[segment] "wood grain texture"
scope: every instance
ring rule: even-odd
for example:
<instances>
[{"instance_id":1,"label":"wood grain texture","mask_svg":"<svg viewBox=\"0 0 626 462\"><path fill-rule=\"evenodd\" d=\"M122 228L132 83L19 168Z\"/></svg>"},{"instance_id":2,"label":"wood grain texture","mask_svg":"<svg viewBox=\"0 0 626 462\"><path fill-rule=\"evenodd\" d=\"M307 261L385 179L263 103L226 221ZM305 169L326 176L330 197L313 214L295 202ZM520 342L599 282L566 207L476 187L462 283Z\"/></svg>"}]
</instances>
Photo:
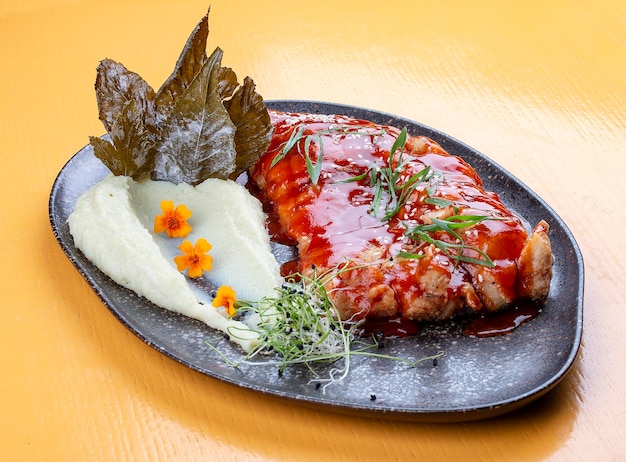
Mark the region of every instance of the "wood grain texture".
<instances>
[{"instance_id":1,"label":"wood grain texture","mask_svg":"<svg viewBox=\"0 0 626 462\"><path fill-rule=\"evenodd\" d=\"M224 62L240 76L251 75L266 99L310 99L356 105L397 114L440 129L489 155L543 197L569 225L581 248L586 266L584 338L581 353L571 373L553 392L522 410L493 420L455 425L424 425L359 418L305 408L219 382L192 371L157 353L128 332L104 307L61 252L51 232L47 216L48 195L55 176L66 161L94 135L102 134L93 88L97 63L106 56L122 62L156 87L169 75L186 37L209 6L204 2L136 1L71 1L27 0L0 4L0 139L2 143L1 311L0 452L6 460L422 460L619 460L626 458L626 376L620 363L626 355L623 279L626 269L622 230L626 217L622 203L622 177L626 164L626 4L619 0L537 2L384 1L253 2L217 0L211 3L209 46L225 49Z\"/></svg>"}]
</instances>

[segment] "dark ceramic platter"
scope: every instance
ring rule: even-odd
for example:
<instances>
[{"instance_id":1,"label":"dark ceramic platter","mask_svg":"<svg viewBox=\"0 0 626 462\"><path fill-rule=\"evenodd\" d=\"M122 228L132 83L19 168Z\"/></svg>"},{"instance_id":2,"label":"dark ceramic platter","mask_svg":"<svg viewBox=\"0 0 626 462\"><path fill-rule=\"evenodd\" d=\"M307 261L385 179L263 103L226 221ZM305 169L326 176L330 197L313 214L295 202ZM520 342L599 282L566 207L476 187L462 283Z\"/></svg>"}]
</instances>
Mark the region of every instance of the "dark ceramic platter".
<instances>
[{"instance_id":1,"label":"dark ceramic platter","mask_svg":"<svg viewBox=\"0 0 626 462\"><path fill-rule=\"evenodd\" d=\"M487 338L471 338L463 334L463 322L459 321L425 327L416 337L386 340L382 353L415 359L445 352L436 362L426 361L412 369L397 361L359 357L353 358L349 375L345 380L322 390L309 380L315 377L305 367L290 367L280 376L273 366L243 366L237 369L227 365L205 342L210 340L231 358L240 358L242 353L219 334L199 322L161 309L114 283L90 263L74 245L67 221L78 196L109 173L94 156L90 145L83 148L64 166L53 185L49 206L51 224L58 241L70 260L113 314L129 329L151 347L193 369L210 376L245 388L291 400L295 403L362 415L435 422L472 420L499 415L521 407L551 390L567 373L576 357L582 335L583 261L575 240L564 223L547 204L518 180L479 152L442 133L417 123L391 115L355 107L304 101L273 101L267 103L269 107L293 112L336 113L398 127L407 126L410 134L427 136L438 142L450 153L464 158L479 172L487 189L497 192L505 203L533 224L544 218L549 224L555 260L552 287L546 305L536 318L507 335ZM321 375L329 370L323 367L319 369Z\"/></svg>"}]
</instances>

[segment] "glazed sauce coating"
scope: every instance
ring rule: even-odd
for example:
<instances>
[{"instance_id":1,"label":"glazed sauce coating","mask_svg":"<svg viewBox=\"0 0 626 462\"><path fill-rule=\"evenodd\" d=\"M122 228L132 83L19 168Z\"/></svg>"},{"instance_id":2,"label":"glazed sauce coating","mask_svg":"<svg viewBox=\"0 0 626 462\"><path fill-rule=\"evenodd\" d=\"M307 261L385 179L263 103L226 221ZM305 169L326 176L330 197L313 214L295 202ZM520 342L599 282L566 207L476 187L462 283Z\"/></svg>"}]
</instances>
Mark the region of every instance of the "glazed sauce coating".
<instances>
[{"instance_id":1,"label":"glazed sauce coating","mask_svg":"<svg viewBox=\"0 0 626 462\"><path fill-rule=\"evenodd\" d=\"M496 282L503 299L514 299L517 273L516 260L529 236L522 222L503 205L496 194L486 192L478 175L466 162L445 152L438 144L424 137L409 138L402 153L405 164L400 182L428 167L436 174L433 181L419 184L406 203L388 220L381 219L389 196L389 190L383 190L379 211L371 209L376 190L371 181L372 169L398 166L398 152L391 160L389 151L401 130L340 116L290 114L270 111L275 130L271 146L251 171L251 176L258 186L272 221L269 229L275 239L285 243L297 243L300 257L297 269L305 274L310 268L329 269L350 261L353 265L379 263L355 270L336 279L334 286L338 298L351 305L345 316L368 318L373 317L405 316L414 319L441 319L449 316L448 311L470 306L474 309L484 308L487 297L467 287L480 287L483 277ZM465 247L448 255L428 243L410 238L406 235L407 230L430 222L432 216L439 218L458 214L490 217L473 226L457 231ZM483 259L474 248L484 251L495 265L492 269L484 265L460 262L455 257L460 253L467 257ZM321 152L322 166L317 184L313 184L306 160L307 154L313 165ZM423 314L419 299L430 298L431 292L440 297L438 308ZM458 245L458 239L442 230L431 233L431 238ZM399 252L419 253L423 258L398 258ZM275 161L289 143L292 147L281 160ZM431 198L444 199L454 206L445 207ZM446 283L445 289L438 290L439 278Z\"/></svg>"}]
</instances>

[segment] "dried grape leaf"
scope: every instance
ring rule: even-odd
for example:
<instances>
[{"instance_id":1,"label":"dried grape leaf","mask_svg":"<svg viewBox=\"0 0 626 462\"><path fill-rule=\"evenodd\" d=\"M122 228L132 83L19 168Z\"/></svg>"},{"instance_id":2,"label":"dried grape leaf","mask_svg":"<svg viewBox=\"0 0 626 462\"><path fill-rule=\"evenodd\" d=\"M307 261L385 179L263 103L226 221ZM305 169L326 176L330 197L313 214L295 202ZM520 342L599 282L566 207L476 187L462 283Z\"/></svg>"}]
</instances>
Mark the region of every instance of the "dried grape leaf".
<instances>
[{"instance_id":1,"label":"dried grape leaf","mask_svg":"<svg viewBox=\"0 0 626 462\"><path fill-rule=\"evenodd\" d=\"M103 59L98 66L95 87L98 106L99 117L109 134L119 115L130 101L134 101L136 110L142 119L143 123L147 130L155 132L155 92L145 81L141 76L128 70L121 64L109 59Z\"/></svg>"},{"instance_id":2,"label":"dried grape leaf","mask_svg":"<svg viewBox=\"0 0 626 462\"><path fill-rule=\"evenodd\" d=\"M106 167L115 175L123 175L125 171L125 167L126 161L121 153L118 152L111 142L105 139L94 136L90 136L89 139L94 152L95 157L101 160Z\"/></svg>"},{"instance_id":3,"label":"dried grape leaf","mask_svg":"<svg viewBox=\"0 0 626 462\"><path fill-rule=\"evenodd\" d=\"M94 150L94 155L115 175L123 175L130 176L137 180L149 176L152 166L153 154L151 150L153 143L152 135L145 132L142 125L138 120L138 114L133 101L129 101L111 128L110 136L113 143L105 139L96 137L90 137L90 143Z\"/></svg>"},{"instance_id":4,"label":"dried grape leaf","mask_svg":"<svg viewBox=\"0 0 626 462\"><path fill-rule=\"evenodd\" d=\"M208 13L199 22L189 37L179 57L172 73L159 89L156 94L156 103L158 124L167 119L175 104L178 99L184 92L201 70L207 59L206 47L209 30Z\"/></svg>"},{"instance_id":5,"label":"dried grape leaf","mask_svg":"<svg viewBox=\"0 0 626 462\"><path fill-rule=\"evenodd\" d=\"M124 66L106 58L97 67L96 90L99 112L99 116L111 138L111 142L107 141L94 141L93 137L89 140L94 148L94 153L115 175L126 175L138 179L145 177L151 171L153 160L153 146L157 137L154 114L154 91L139 75L127 70Z\"/></svg>"},{"instance_id":6,"label":"dried grape leaf","mask_svg":"<svg viewBox=\"0 0 626 462\"><path fill-rule=\"evenodd\" d=\"M262 154L266 151L272 138L273 128L269 115L262 98L255 90L255 84L251 78L246 77L242 86L238 88L232 98L224 103L231 119L237 128L235 135L236 161L235 171L231 175L231 179L235 179L257 161Z\"/></svg>"},{"instance_id":7,"label":"dried grape leaf","mask_svg":"<svg viewBox=\"0 0 626 462\"><path fill-rule=\"evenodd\" d=\"M234 137L236 129L229 116L218 94L219 79L223 52L218 48L210 56L200 72L177 101L163 128L160 140L157 144L153 174L154 179L179 183L184 182L195 185L210 177L227 178L234 172L236 155Z\"/></svg>"},{"instance_id":8,"label":"dried grape leaf","mask_svg":"<svg viewBox=\"0 0 626 462\"><path fill-rule=\"evenodd\" d=\"M218 80L217 93L219 98L223 101L231 97L239 85L236 74L231 68L225 67L221 67L219 71Z\"/></svg>"},{"instance_id":9,"label":"dried grape leaf","mask_svg":"<svg viewBox=\"0 0 626 462\"><path fill-rule=\"evenodd\" d=\"M209 58L206 51L209 28L207 13L196 26L186 42L172 73L156 93L138 74L128 70L121 64L109 59L103 60L98 67L95 87L100 118L111 140L89 137L95 154L115 175L128 175L138 180L150 174L154 179L197 184L210 177L234 178L253 164L266 149L271 138L272 125L262 99L256 92L254 82L247 77L241 87L232 69L220 66L223 53L218 47Z\"/></svg>"}]
</instances>

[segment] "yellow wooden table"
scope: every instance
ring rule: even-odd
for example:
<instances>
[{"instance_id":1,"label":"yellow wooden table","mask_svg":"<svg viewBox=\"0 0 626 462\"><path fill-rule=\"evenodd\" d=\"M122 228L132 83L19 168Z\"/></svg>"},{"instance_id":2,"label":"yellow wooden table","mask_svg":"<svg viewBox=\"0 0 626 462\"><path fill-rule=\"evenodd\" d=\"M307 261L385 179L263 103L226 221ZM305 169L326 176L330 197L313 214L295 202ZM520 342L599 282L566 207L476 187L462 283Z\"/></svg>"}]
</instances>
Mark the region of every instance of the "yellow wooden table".
<instances>
[{"instance_id":1,"label":"yellow wooden table","mask_svg":"<svg viewBox=\"0 0 626 462\"><path fill-rule=\"evenodd\" d=\"M157 87L169 75L185 39L209 6L202 1L136 1L26 0L0 3L0 148L2 163L1 249L0 456L5 460L626 460L626 375L623 364L626 353L624 209L623 178L626 165L626 5L622 0L527 2L473 1L368 1L266 2L214 0L211 5L209 49L219 46L225 51L224 62L241 76L251 75L265 99L310 99L356 105L396 114L438 128L488 155L542 196L569 225L586 259L584 342L570 374L549 394L521 410L494 419L460 424L422 424L355 417L305 408L224 383L191 370L151 349L120 324L97 298L57 245L48 220L48 199L53 180L66 161L94 135L102 135L93 88L96 65L106 56L121 62Z\"/></svg>"}]
</instances>

